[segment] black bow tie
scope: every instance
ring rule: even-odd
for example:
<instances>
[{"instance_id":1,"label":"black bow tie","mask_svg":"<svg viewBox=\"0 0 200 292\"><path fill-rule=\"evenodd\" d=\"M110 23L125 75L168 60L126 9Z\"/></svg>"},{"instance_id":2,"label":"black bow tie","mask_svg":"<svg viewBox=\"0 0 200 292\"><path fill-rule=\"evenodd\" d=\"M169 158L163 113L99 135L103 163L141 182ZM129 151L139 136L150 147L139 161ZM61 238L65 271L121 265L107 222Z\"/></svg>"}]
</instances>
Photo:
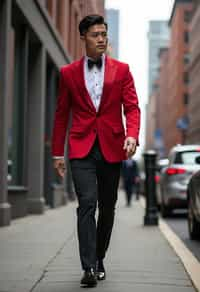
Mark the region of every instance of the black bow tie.
<instances>
[{"instance_id":1,"label":"black bow tie","mask_svg":"<svg viewBox=\"0 0 200 292\"><path fill-rule=\"evenodd\" d=\"M90 71L93 67L94 66L96 66L99 70L102 66L102 58L100 58L96 60L88 59L88 67Z\"/></svg>"}]
</instances>

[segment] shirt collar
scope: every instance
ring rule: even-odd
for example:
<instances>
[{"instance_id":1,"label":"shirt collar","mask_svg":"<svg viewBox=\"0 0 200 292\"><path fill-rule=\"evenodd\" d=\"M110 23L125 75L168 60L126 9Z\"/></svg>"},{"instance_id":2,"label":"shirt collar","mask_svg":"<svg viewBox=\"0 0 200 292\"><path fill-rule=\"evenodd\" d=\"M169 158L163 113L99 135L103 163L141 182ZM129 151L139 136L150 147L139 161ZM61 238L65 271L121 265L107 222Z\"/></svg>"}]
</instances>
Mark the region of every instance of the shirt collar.
<instances>
[{"instance_id":1,"label":"shirt collar","mask_svg":"<svg viewBox=\"0 0 200 292\"><path fill-rule=\"evenodd\" d=\"M87 56L86 54L84 58L85 62L89 61L87 60L89 59L94 60L92 58ZM105 54L101 54L103 55L101 56L103 64L104 64L105 60Z\"/></svg>"}]
</instances>

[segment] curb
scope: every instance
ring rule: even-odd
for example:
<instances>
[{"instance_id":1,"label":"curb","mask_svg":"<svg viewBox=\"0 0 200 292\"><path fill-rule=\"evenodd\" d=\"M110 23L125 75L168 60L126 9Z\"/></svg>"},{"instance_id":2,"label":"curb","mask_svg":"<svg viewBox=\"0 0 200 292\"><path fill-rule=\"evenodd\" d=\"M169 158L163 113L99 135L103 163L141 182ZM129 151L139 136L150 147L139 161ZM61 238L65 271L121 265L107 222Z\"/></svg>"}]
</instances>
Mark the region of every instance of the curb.
<instances>
[{"instance_id":1,"label":"curb","mask_svg":"<svg viewBox=\"0 0 200 292\"><path fill-rule=\"evenodd\" d=\"M186 246L183 242L175 233L169 226L164 219L160 218L159 219L159 227L162 233L169 243L170 245L173 249L178 257L179 257L185 268L185 269L189 276L195 289L199 292L200 292L200 263L192 253ZM143 208L145 208L145 199L140 197L140 202Z\"/></svg>"}]
</instances>

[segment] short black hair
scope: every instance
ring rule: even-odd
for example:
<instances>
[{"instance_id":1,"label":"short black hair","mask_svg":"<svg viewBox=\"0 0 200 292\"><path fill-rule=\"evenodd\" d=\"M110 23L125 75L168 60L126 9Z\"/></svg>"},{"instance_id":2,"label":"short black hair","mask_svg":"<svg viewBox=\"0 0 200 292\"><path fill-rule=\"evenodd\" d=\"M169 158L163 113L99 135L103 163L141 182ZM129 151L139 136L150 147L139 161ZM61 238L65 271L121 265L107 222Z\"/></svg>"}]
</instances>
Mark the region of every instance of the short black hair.
<instances>
[{"instance_id":1,"label":"short black hair","mask_svg":"<svg viewBox=\"0 0 200 292\"><path fill-rule=\"evenodd\" d=\"M107 24L104 19L104 17L100 15L95 14L93 15L88 15L81 20L79 24L79 31L81 36L82 36L88 31L89 27L90 27L97 24L104 24L106 28L107 31Z\"/></svg>"}]
</instances>

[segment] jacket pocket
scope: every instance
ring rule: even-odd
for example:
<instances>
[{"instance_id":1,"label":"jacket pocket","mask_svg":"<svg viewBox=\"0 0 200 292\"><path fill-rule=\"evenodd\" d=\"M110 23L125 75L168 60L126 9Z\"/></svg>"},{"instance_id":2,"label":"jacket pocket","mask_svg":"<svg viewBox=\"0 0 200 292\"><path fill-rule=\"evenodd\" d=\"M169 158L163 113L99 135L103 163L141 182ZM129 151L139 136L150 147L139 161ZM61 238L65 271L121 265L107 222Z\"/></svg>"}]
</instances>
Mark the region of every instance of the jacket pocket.
<instances>
[{"instance_id":1,"label":"jacket pocket","mask_svg":"<svg viewBox=\"0 0 200 292\"><path fill-rule=\"evenodd\" d=\"M117 127L113 127L112 131L113 129L113 134L115 135L119 135L122 134L120 135L124 134L124 129L120 126L115 126Z\"/></svg>"},{"instance_id":2,"label":"jacket pocket","mask_svg":"<svg viewBox=\"0 0 200 292\"><path fill-rule=\"evenodd\" d=\"M69 131L69 135L80 136L84 136L85 134L85 132L83 128L79 127L72 127Z\"/></svg>"}]
</instances>

